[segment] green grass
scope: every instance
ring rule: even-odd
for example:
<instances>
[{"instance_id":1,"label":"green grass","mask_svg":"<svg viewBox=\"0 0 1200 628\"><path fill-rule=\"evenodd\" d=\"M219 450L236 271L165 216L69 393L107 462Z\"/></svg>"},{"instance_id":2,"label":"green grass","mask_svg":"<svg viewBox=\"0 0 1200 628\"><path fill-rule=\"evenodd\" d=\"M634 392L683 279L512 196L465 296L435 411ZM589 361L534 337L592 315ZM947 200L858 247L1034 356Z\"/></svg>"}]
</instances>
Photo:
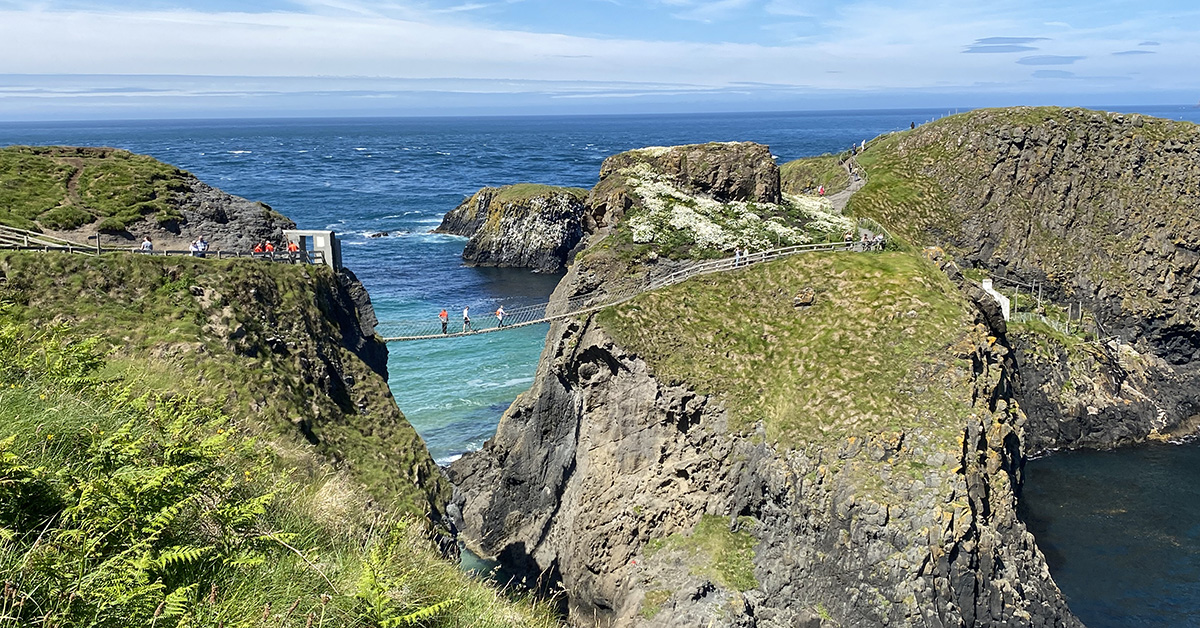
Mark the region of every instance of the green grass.
<instances>
[{"instance_id":1,"label":"green grass","mask_svg":"<svg viewBox=\"0 0 1200 628\"><path fill-rule=\"evenodd\" d=\"M912 130L881 137L858 159L868 173L868 185L850 200L847 213L876 220L895 235L915 245L972 249L978 241L977 225L987 223L999 238L994 256L1019 259L1036 267L1052 281L1071 285L1082 272L1091 285L1104 285L1110 292L1124 295L1126 309L1152 315L1164 315L1164 304L1149 295L1137 268L1128 263L1141 255L1140 245L1149 239L1186 243L1195 216L1191 209L1200 197L1194 178L1177 174L1177 146L1200 142L1200 125L1126 114L1119 125L1113 113L1051 107L1024 107L1007 109L982 109L945 118ZM1052 145L1044 145L1036 138L1050 133ZM1025 137L1024 153L1017 150L1021 135Z\"/></svg>"},{"instance_id":2,"label":"green grass","mask_svg":"<svg viewBox=\"0 0 1200 628\"><path fill-rule=\"evenodd\" d=\"M95 227L100 230L121 231L130 223L150 214L161 220L180 217L173 196L187 189L187 173L149 157L115 149L93 148L9 146L0 150L0 206L6 209L0 216L0 223L21 228L43 228L59 230L71 230L100 221Z\"/></svg>"},{"instance_id":3,"label":"green grass","mask_svg":"<svg viewBox=\"0 0 1200 628\"><path fill-rule=\"evenodd\" d=\"M501 187L494 198L494 202L504 203L521 202L537 197L541 197L559 194L568 194L581 201L585 200L588 194L588 190L580 188L562 187L529 183L519 183Z\"/></svg>"},{"instance_id":4,"label":"green grass","mask_svg":"<svg viewBox=\"0 0 1200 628\"><path fill-rule=\"evenodd\" d=\"M828 195L845 190L850 184L850 177L841 164L839 156L828 154L820 156L800 159L788 162L780 166L781 190L787 194L816 193L819 186L824 186Z\"/></svg>"},{"instance_id":5,"label":"green grass","mask_svg":"<svg viewBox=\"0 0 1200 628\"><path fill-rule=\"evenodd\" d=\"M204 260L107 254L99 257L56 254L0 252L0 272L8 280L0 285L0 299L11 302L10 316L27 325L43 325L67 320L84 335L97 336L112 353L108 369L119 376L125 368L147 384L145 390L171 389L220 406L229 414L257 425L263 433L293 441L301 438L298 422L304 420L321 442L314 449L325 457L340 460L382 500L415 514L438 509L450 493L421 441L395 405L386 382L344 345L341 328L329 317L333 306L328 296L337 292L336 278L328 268L259 263L249 260ZM353 388L343 388L335 373L339 369L354 380Z\"/></svg>"},{"instance_id":6,"label":"green grass","mask_svg":"<svg viewBox=\"0 0 1200 628\"><path fill-rule=\"evenodd\" d=\"M668 383L685 383L704 393L716 395L727 407L731 431L748 432L761 420L769 441L788 448L850 437L901 430L914 425L939 428L952 440L961 414L969 410L970 395L949 388L958 381L944 376L960 364L948 348L972 329L972 318L963 299L944 275L921 257L891 252L876 254L807 254L727 273L699 277L670 288L642 295L626 304L602 311L597 320L621 345L648 361L658 379ZM815 304L806 308L793 308L793 296L810 286L816 292Z\"/></svg>"},{"instance_id":7,"label":"green grass","mask_svg":"<svg viewBox=\"0 0 1200 628\"><path fill-rule=\"evenodd\" d=\"M651 558L661 550L674 550L684 553L693 575L708 578L726 589L743 592L756 588L758 583L754 575L754 547L758 541L745 527L753 524L753 519L744 516L739 522L739 530L731 531L729 518L708 515L704 515L690 534L675 534L653 542L647 548L647 556ZM660 593L642 603L644 610L655 601L660 606L670 595L669 590L665 596Z\"/></svg>"},{"instance_id":8,"label":"green grass","mask_svg":"<svg viewBox=\"0 0 1200 628\"><path fill-rule=\"evenodd\" d=\"M473 578L439 557L421 521L377 506L359 487L331 469L296 468L281 447L248 437L245 425L215 408L165 390L162 395L135 396L127 382L99 376L104 362L97 339L82 339L62 327L36 329L0 312L0 578L5 588L0 603L0 628L34 627L215 626L413 626L548 627L558 623L550 608L511 597Z\"/></svg>"}]
</instances>

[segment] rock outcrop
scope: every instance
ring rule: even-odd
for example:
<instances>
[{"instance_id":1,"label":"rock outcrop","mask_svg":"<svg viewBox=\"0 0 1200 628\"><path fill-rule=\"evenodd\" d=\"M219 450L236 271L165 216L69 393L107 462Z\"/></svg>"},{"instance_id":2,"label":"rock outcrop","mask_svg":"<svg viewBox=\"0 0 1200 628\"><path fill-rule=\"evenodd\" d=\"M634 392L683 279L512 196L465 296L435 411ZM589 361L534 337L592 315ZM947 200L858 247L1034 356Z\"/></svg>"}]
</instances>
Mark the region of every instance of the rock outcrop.
<instances>
[{"instance_id":1,"label":"rock outcrop","mask_svg":"<svg viewBox=\"0 0 1200 628\"><path fill-rule=\"evenodd\" d=\"M506 412L492 441L450 466L464 539L479 553L563 586L574 623L583 626L1077 626L1032 539L1015 514L1015 494L1021 482L1023 415L1013 402L1011 355L937 270L925 271L908 256L890 255L866 273L860 258L805 256L647 295L607 315L553 324L533 387ZM629 271L588 256L571 267L554 299L589 291L598 277L627 276ZM856 380L836 364L848 360L867 369L890 356L906 374ZM819 285L813 304L798 310L791 301L796 290L834 276L836 285ZM725 300L740 319L706 319ZM857 299L876 289L889 296L870 304L867 316ZM658 334L639 321L655 321L679 331ZM805 341L828 333L840 335L833 344ZM782 360L781 371L764 371Z\"/></svg>"},{"instance_id":2,"label":"rock outcrop","mask_svg":"<svg viewBox=\"0 0 1200 628\"><path fill-rule=\"evenodd\" d=\"M463 252L463 258L469 265L529 268L541 272L561 271L580 242L593 231L584 202L586 191L574 188L564 188L527 184L520 184L497 188L483 188L445 215L441 224L434 232L466 236L470 238Z\"/></svg>"},{"instance_id":3,"label":"rock outcrop","mask_svg":"<svg viewBox=\"0 0 1200 628\"><path fill-rule=\"evenodd\" d=\"M45 232L85 244L100 231L105 245L119 244L137 246L145 235L151 238L158 249L186 249L189 242L204 235L213 250L248 251L261 240L282 241L282 230L296 227L294 223L265 204L230 195L203 182L187 172L146 156L112 148L12 146L0 149L0 188L8 191L0 194L0 224Z\"/></svg>"},{"instance_id":4,"label":"rock outcrop","mask_svg":"<svg viewBox=\"0 0 1200 628\"><path fill-rule=\"evenodd\" d=\"M1022 371L1020 400L1029 414L1034 450L1056 447L1103 447L1189 432L1200 419L1200 181L1200 127L1190 123L1074 109L1022 108L978 111L954 116L876 141L859 159L874 182L852 199L850 210L873 218L918 244L943 247L957 257L964 268L978 268L1041 287L1045 303L1087 319L1077 338L1027 329L1015 333L1014 348Z\"/></svg>"},{"instance_id":5,"label":"rock outcrop","mask_svg":"<svg viewBox=\"0 0 1200 628\"><path fill-rule=\"evenodd\" d=\"M252 201L226 193L203 182L188 173L185 178L186 189L172 199L183 219L161 223L149 217L127 225L128 240L135 245L144 235L167 245L182 245L203 235L209 242L212 250L250 252L259 241L283 242L283 229L296 229L296 224L264 203Z\"/></svg>"},{"instance_id":6,"label":"rock outcrop","mask_svg":"<svg viewBox=\"0 0 1200 628\"><path fill-rule=\"evenodd\" d=\"M777 204L781 202L779 169L767 146L750 142L731 142L637 149L609 157L602 164L598 183L591 192L588 202L593 220L600 228L615 225L624 217L625 212L640 201L626 173L641 167L685 194L702 195L719 203L740 202Z\"/></svg>"}]
</instances>

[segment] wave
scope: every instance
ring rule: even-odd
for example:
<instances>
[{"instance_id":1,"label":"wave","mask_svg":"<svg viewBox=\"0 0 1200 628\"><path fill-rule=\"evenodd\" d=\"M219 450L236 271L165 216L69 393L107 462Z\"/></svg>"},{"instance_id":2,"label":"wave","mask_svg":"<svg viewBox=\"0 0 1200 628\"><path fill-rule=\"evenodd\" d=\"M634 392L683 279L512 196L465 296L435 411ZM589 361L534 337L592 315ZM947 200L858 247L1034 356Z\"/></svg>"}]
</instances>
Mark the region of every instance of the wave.
<instances>
[{"instance_id":1,"label":"wave","mask_svg":"<svg viewBox=\"0 0 1200 628\"><path fill-rule=\"evenodd\" d=\"M232 154L252 154L252 151L248 150L230 150L232 151L227 151L227 153Z\"/></svg>"}]
</instances>

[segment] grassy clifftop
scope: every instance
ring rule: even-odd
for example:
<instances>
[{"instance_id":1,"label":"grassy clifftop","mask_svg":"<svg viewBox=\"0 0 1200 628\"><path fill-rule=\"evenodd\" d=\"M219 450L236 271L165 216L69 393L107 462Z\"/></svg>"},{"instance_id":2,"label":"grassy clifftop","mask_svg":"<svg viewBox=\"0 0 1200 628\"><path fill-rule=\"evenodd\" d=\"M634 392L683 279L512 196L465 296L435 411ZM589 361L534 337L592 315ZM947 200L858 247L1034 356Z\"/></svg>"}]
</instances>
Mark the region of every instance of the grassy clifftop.
<instances>
[{"instance_id":1,"label":"grassy clifftop","mask_svg":"<svg viewBox=\"0 0 1200 628\"><path fill-rule=\"evenodd\" d=\"M1180 279L1192 274L1200 247L1200 127L1191 123L1078 109L1018 108L976 111L958 115L878 139L858 159L868 174L868 185L850 200L849 211L875 219L913 243L941 246L980 265L1023 269L1061 285L1065 293L1106 301L1117 297L1123 309L1140 315L1171 316L1176 298L1191 291Z\"/></svg>"},{"instance_id":2,"label":"grassy clifftop","mask_svg":"<svg viewBox=\"0 0 1200 628\"><path fill-rule=\"evenodd\" d=\"M188 173L147 156L109 148L39 147L13 146L0 149L0 223L27 229L72 230L95 222L98 229L121 230L127 223L151 215L161 223L182 218L171 199L172 194L187 191Z\"/></svg>"},{"instance_id":3,"label":"grassy clifftop","mask_svg":"<svg viewBox=\"0 0 1200 628\"><path fill-rule=\"evenodd\" d=\"M949 345L971 329L972 317L963 298L941 272L921 258L901 253L873 254L805 254L732 272L694 278L675 287L644 294L624 305L600 312L597 319L622 345L647 360L660 380L693 385L700 392L718 395L729 410L731 429L746 430L762 420L769 440L789 447L811 442L835 442L848 436L902 430L911 423L927 426L941 422L948 437L962 429L954 419L970 407L970 398L950 390L954 378L943 382L945 372L960 368ZM812 290L812 305L794 306L794 297Z\"/></svg>"},{"instance_id":4,"label":"grassy clifftop","mask_svg":"<svg viewBox=\"0 0 1200 628\"><path fill-rule=\"evenodd\" d=\"M419 437L399 412L376 363L384 354L377 340L358 338L354 308L344 296L332 271L323 266L296 266L241 260L206 260L110 254L96 257L33 253L0 253L0 298L10 303L10 317L28 326L68 322L84 335L98 337L112 352L107 371L132 377L144 390L198 396L271 435L311 442L324 457L346 464L377 496L414 513L438 508L448 491Z\"/></svg>"}]
</instances>

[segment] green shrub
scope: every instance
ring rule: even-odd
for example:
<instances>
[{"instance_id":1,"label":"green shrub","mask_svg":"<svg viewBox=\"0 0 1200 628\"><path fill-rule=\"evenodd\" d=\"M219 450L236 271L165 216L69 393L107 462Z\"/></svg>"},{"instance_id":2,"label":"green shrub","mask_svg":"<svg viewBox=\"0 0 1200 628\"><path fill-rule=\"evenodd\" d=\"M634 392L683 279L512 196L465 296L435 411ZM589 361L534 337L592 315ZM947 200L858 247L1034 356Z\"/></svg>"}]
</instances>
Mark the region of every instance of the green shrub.
<instances>
[{"instance_id":1,"label":"green shrub","mask_svg":"<svg viewBox=\"0 0 1200 628\"><path fill-rule=\"evenodd\" d=\"M72 230L94 221L94 216L76 207L70 205L57 207L41 215L39 221L42 225L51 229L64 230Z\"/></svg>"}]
</instances>

